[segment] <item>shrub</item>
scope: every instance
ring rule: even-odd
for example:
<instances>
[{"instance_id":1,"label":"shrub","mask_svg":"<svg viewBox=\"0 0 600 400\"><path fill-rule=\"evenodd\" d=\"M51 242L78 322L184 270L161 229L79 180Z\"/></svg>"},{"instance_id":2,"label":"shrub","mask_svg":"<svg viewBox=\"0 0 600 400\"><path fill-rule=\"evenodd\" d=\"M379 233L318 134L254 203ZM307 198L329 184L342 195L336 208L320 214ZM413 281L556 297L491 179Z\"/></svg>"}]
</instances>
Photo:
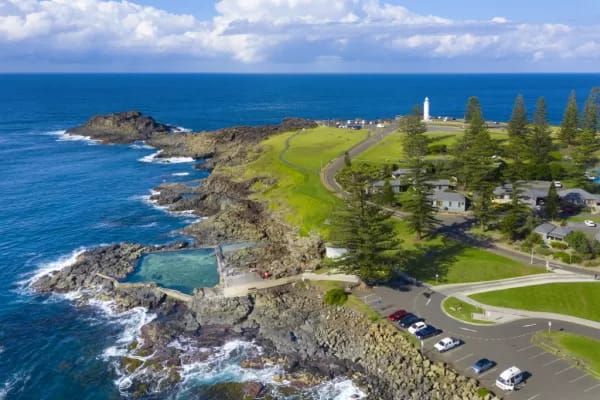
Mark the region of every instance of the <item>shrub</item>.
<instances>
[{"instance_id":1,"label":"shrub","mask_svg":"<svg viewBox=\"0 0 600 400\"><path fill-rule=\"evenodd\" d=\"M561 261L564 263L565 263L569 264L571 260L571 256L568 253L560 251L558 251L553 254L553 258Z\"/></svg>"},{"instance_id":2,"label":"shrub","mask_svg":"<svg viewBox=\"0 0 600 400\"><path fill-rule=\"evenodd\" d=\"M428 146L429 153L434 154L446 154L447 152L447 145L443 144L432 144Z\"/></svg>"},{"instance_id":3,"label":"shrub","mask_svg":"<svg viewBox=\"0 0 600 400\"><path fill-rule=\"evenodd\" d=\"M568 248L568 246L566 243L557 241L552 241L551 243L550 241L550 246L554 249L564 250Z\"/></svg>"},{"instance_id":4,"label":"shrub","mask_svg":"<svg viewBox=\"0 0 600 400\"><path fill-rule=\"evenodd\" d=\"M488 396L493 396L493 391L492 393L489 389L482 387L480 387L477 391L477 395L481 398L485 398Z\"/></svg>"},{"instance_id":5,"label":"shrub","mask_svg":"<svg viewBox=\"0 0 600 400\"><path fill-rule=\"evenodd\" d=\"M348 300L348 296L344 289L340 288L334 288L327 291L324 298L324 302L329 305L342 305Z\"/></svg>"}]
</instances>

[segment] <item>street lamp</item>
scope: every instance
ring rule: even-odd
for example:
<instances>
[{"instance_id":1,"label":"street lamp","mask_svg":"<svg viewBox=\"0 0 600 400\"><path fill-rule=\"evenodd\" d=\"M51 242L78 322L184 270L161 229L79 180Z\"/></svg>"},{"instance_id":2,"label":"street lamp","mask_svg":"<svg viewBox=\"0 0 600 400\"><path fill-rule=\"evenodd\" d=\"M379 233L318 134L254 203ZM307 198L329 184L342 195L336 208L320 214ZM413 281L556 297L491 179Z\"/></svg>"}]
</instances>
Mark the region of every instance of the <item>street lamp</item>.
<instances>
[{"instance_id":1,"label":"street lamp","mask_svg":"<svg viewBox=\"0 0 600 400\"><path fill-rule=\"evenodd\" d=\"M436 281L436 285L438 283L439 279L439 275L437 272L435 275Z\"/></svg>"},{"instance_id":2,"label":"street lamp","mask_svg":"<svg viewBox=\"0 0 600 400\"><path fill-rule=\"evenodd\" d=\"M534 248L532 245L531 251L531 255L530 264L533 264L534 260Z\"/></svg>"},{"instance_id":3,"label":"street lamp","mask_svg":"<svg viewBox=\"0 0 600 400\"><path fill-rule=\"evenodd\" d=\"M552 322L550 321L548 321L548 334L550 334L551 326L552 326Z\"/></svg>"}]
</instances>

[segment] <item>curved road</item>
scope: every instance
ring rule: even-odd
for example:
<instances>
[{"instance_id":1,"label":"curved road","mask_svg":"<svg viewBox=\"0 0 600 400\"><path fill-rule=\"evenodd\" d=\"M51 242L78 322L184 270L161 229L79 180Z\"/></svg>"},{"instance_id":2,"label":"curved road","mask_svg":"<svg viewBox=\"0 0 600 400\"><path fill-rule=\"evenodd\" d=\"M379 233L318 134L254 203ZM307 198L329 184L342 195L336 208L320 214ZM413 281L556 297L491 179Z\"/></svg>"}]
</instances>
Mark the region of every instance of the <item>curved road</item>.
<instances>
[{"instance_id":1,"label":"curved road","mask_svg":"<svg viewBox=\"0 0 600 400\"><path fill-rule=\"evenodd\" d=\"M446 296L429 288L403 284L393 287L386 286L373 288L370 294L356 293L385 316L397 309L406 309L420 315L435 326L443 328L444 335L451 335L463 340L464 345L440 355L431 348L441 336L422 341L423 350L431 357L451 364L458 370L469 376L473 376L497 393L501 392L494 385L495 379L501 371L515 364L530 376L517 392L506 394L505 398L526 400L559 399L572 398L580 400L597 400L600 396L600 382L592 376L532 344L532 335L541 330L560 330L600 339L600 330L564 321L543 319L521 319L511 322L489 326L467 324L450 317L443 312L441 305ZM440 232L461 241L525 263L532 262L545 268L546 260L528 255L490 243L484 243L466 234L464 230L473 220L463 216L441 215L442 223ZM338 157L327 165L321 172L322 184L341 197L345 196L343 189L335 180L335 176L344 164L343 157ZM367 138L349 151L351 159L356 157L396 130L396 126L392 125ZM468 368L473 362L484 357L491 359L498 363L495 367L479 376L475 376ZM582 274L594 274L589 271L553 262L552 266ZM395 211L396 218L401 218L403 214Z\"/></svg>"}]
</instances>

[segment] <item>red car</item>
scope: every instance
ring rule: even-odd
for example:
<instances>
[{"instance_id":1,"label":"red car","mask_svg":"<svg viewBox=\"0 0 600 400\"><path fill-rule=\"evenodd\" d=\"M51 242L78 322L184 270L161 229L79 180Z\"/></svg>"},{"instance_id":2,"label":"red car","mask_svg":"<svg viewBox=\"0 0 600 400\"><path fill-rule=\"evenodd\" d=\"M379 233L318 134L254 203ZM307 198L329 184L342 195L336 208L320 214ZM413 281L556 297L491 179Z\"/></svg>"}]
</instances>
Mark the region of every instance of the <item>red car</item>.
<instances>
[{"instance_id":1,"label":"red car","mask_svg":"<svg viewBox=\"0 0 600 400\"><path fill-rule=\"evenodd\" d=\"M408 315L408 312L406 310L400 309L402 310L398 310L388 316L388 319L392 321L398 321L407 315Z\"/></svg>"}]
</instances>

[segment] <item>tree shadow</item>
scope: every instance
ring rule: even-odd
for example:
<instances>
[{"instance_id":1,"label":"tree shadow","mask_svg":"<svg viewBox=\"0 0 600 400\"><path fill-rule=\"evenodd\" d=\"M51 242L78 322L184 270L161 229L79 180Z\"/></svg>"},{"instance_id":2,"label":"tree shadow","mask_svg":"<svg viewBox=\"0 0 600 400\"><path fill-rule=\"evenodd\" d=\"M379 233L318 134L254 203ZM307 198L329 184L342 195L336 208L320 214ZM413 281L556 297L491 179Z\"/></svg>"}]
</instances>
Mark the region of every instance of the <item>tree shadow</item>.
<instances>
[{"instance_id":1,"label":"tree shadow","mask_svg":"<svg viewBox=\"0 0 600 400\"><path fill-rule=\"evenodd\" d=\"M449 268L456 260L457 255L461 253L466 247L464 244L454 240L443 239L442 244L424 245L419 246L413 250L408 251L406 256L404 270L407 274L419 281L433 281L444 282L447 276Z\"/></svg>"}]
</instances>

